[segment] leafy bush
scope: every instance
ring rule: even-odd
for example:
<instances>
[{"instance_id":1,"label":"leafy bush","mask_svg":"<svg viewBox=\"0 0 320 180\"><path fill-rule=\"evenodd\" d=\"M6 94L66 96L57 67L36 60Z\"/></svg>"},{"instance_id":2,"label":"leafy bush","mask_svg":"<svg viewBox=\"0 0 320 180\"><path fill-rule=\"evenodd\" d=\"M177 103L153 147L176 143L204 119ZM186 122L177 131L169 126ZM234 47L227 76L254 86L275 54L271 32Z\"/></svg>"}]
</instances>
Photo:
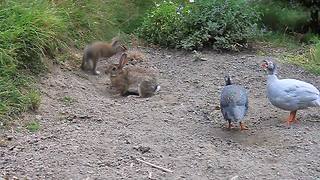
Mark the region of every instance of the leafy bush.
<instances>
[{"instance_id":1,"label":"leafy bush","mask_svg":"<svg viewBox=\"0 0 320 180\"><path fill-rule=\"evenodd\" d=\"M168 47L172 47L179 46L179 42L183 38L184 32L187 28L185 23L183 19L188 13L185 8L182 12L182 15L177 13L178 4L171 2L162 3L147 14L147 16L144 20L143 23L139 29L139 35L149 42L157 44Z\"/></svg>"},{"instance_id":2,"label":"leafy bush","mask_svg":"<svg viewBox=\"0 0 320 180\"><path fill-rule=\"evenodd\" d=\"M255 34L256 24L259 19L259 15L243 0L239 1L235 0L199 0L192 4L188 3L182 8L181 4L175 3L170 1L161 3L150 11L147 15L138 31L138 35L150 43L158 44L162 46L190 49L195 49L205 47L211 47L221 49L234 50L246 44L247 40Z\"/></svg>"}]
</instances>

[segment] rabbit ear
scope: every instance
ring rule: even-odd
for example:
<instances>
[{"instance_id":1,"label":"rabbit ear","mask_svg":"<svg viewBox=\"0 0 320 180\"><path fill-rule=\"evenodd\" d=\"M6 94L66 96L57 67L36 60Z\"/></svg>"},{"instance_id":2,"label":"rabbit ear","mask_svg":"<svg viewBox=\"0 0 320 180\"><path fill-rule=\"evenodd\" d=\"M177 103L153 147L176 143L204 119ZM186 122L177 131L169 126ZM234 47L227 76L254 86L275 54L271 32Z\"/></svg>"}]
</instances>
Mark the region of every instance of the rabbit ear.
<instances>
[{"instance_id":1,"label":"rabbit ear","mask_svg":"<svg viewBox=\"0 0 320 180\"><path fill-rule=\"evenodd\" d=\"M118 37L114 37L112 40L112 44L111 42L113 48L114 47L115 47L119 45L120 41Z\"/></svg>"},{"instance_id":2,"label":"rabbit ear","mask_svg":"<svg viewBox=\"0 0 320 180\"><path fill-rule=\"evenodd\" d=\"M121 44L121 48L125 51L127 51L128 50L126 46L122 45Z\"/></svg>"},{"instance_id":3,"label":"rabbit ear","mask_svg":"<svg viewBox=\"0 0 320 180\"><path fill-rule=\"evenodd\" d=\"M118 68L121 69L125 66L123 65L125 65L128 63L127 54L126 53L123 53L119 61L119 65Z\"/></svg>"}]
</instances>

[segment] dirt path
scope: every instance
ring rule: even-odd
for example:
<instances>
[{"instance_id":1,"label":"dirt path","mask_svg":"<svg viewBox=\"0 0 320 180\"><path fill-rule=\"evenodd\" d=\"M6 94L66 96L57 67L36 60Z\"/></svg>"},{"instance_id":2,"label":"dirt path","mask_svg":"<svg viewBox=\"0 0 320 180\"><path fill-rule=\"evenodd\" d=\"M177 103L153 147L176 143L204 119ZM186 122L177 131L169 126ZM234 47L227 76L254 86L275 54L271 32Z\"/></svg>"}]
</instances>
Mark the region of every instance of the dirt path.
<instances>
[{"instance_id":1,"label":"dirt path","mask_svg":"<svg viewBox=\"0 0 320 180\"><path fill-rule=\"evenodd\" d=\"M162 88L160 93L148 99L132 97L119 97L108 88L109 81L106 75L91 76L81 72L62 71L59 67L41 81L42 103L37 114L25 116L25 120L38 118L42 127L37 133L29 133L24 130L5 133L14 138L3 147L0 147L0 177L6 175L10 177L37 179L147 179L151 172L151 179L228 179L237 176L241 179L320 179L320 118L319 109L311 109L299 112L300 122L288 129L282 124L288 113L274 108L266 99L265 90L266 77L259 66L263 58L248 54L233 55L204 52L209 61L194 62L192 55L179 52L170 52L163 50L143 49L152 65L158 68L160 72L159 82ZM250 130L243 132L223 129L224 123L220 111L215 109L219 104L219 93L224 84L223 77L228 70L234 77L234 81L245 86L250 92L250 108L246 120ZM280 77L290 77L305 80L320 88L320 78L313 76L294 66L281 64L279 71ZM167 173L136 161L135 157L175 171L172 173Z\"/></svg>"}]
</instances>

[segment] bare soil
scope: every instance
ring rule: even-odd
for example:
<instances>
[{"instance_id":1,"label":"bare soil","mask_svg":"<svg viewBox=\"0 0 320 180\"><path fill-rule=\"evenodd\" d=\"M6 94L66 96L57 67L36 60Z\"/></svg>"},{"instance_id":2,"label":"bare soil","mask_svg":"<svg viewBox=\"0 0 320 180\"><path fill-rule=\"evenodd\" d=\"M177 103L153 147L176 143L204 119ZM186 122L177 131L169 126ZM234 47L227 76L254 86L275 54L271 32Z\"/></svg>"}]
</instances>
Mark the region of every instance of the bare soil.
<instances>
[{"instance_id":1,"label":"bare soil","mask_svg":"<svg viewBox=\"0 0 320 180\"><path fill-rule=\"evenodd\" d=\"M298 112L299 123L293 125L289 128L285 126L285 120L290 113L274 108L268 101L265 94L266 74L260 68L261 60L272 57L259 57L252 53L232 54L219 54L207 51L203 52L208 61L194 61L193 54L177 51L171 51L145 48L140 50L146 54L149 64L159 69L160 92L151 98L140 98L135 96L121 97L110 88L110 81L106 75L94 76L78 70L72 71L55 67L51 73L42 78L39 85L42 93L42 102L37 113L24 115L22 124L11 131L6 131L1 135L0 152L0 177L36 179L230 179L320 179L320 118L319 109L314 108ZM231 74L235 83L243 85L249 92L249 111L245 120L250 129L246 131L227 130L219 108L219 94L224 85L223 75L227 73ZM287 64L279 64L279 78L294 78L310 82L320 89L320 78L310 74L298 67ZM36 132L28 132L23 123L34 120L40 122L40 129ZM138 158L173 171L173 173L163 171L140 162L135 159ZM105 62L100 62L99 69L102 73ZM119 56L111 58L117 62Z\"/></svg>"}]
</instances>

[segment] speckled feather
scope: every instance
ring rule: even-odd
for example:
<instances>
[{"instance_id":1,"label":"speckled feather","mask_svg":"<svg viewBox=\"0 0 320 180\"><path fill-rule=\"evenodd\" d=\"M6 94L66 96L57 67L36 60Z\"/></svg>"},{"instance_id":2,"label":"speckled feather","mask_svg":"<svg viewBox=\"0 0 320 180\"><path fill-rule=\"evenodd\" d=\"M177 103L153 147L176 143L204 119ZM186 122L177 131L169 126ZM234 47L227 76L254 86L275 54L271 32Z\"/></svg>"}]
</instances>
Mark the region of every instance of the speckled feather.
<instances>
[{"instance_id":1,"label":"speckled feather","mask_svg":"<svg viewBox=\"0 0 320 180\"><path fill-rule=\"evenodd\" d=\"M248 97L245 89L241 86L237 85L234 85L230 84L232 85L227 85L223 88L220 101L221 111L225 119L229 122L242 122L243 119L247 112L248 108Z\"/></svg>"}]
</instances>

